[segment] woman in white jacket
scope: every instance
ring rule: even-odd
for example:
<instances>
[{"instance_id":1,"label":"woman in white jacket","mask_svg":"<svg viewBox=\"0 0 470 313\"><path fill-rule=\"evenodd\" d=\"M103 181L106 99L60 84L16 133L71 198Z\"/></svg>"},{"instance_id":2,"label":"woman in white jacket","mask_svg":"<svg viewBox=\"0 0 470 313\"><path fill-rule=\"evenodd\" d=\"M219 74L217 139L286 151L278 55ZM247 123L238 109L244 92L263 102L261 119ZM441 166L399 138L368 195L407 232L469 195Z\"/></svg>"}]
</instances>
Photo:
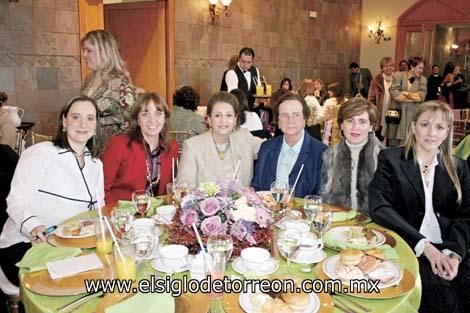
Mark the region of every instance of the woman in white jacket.
<instances>
[{"instance_id":1,"label":"woman in white jacket","mask_svg":"<svg viewBox=\"0 0 470 313\"><path fill-rule=\"evenodd\" d=\"M64 107L60 115L59 128L56 136L52 142L45 142L34 145L24 151L20 158L13 177L10 193L7 198L7 209L8 217L0 236L0 266L9 280L14 284L18 284L18 270L15 265L33 244L47 241L44 232L48 227L55 226L74 215L96 208L98 202L104 204L104 192L102 164L98 157L100 153L100 145L98 141L100 129L96 102L88 97L82 96L73 99Z\"/></svg>"}]
</instances>

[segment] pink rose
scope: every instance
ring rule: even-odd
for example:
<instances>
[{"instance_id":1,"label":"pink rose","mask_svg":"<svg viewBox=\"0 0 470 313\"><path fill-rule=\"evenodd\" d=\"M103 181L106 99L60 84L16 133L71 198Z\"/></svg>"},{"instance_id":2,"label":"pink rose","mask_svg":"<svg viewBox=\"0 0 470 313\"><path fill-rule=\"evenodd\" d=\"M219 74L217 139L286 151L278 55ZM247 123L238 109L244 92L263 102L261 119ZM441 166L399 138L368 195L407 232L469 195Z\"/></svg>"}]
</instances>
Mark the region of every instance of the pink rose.
<instances>
[{"instance_id":1,"label":"pink rose","mask_svg":"<svg viewBox=\"0 0 470 313\"><path fill-rule=\"evenodd\" d=\"M211 216L213 217L206 218L201 224L201 229L204 235L208 236L222 234L224 233L225 228L222 224L221 220L219 216Z\"/></svg>"},{"instance_id":2,"label":"pink rose","mask_svg":"<svg viewBox=\"0 0 470 313\"><path fill-rule=\"evenodd\" d=\"M220 209L219 202L216 198L212 197L209 197L200 202L200 206L202 213L206 216L212 216L216 214Z\"/></svg>"},{"instance_id":3,"label":"pink rose","mask_svg":"<svg viewBox=\"0 0 470 313\"><path fill-rule=\"evenodd\" d=\"M183 225L186 226L190 226L194 223L197 223L198 219L198 214L196 211L192 210L185 210L183 214L181 215L180 219Z\"/></svg>"},{"instance_id":4,"label":"pink rose","mask_svg":"<svg viewBox=\"0 0 470 313\"><path fill-rule=\"evenodd\" d=\"M261 228L266 228L267 226L268 221L272 220L271 219L271 217L270 212L262 208L257 208L256 211L255 217L256 223L258 223Z\"/></svg>"}]
</instances>

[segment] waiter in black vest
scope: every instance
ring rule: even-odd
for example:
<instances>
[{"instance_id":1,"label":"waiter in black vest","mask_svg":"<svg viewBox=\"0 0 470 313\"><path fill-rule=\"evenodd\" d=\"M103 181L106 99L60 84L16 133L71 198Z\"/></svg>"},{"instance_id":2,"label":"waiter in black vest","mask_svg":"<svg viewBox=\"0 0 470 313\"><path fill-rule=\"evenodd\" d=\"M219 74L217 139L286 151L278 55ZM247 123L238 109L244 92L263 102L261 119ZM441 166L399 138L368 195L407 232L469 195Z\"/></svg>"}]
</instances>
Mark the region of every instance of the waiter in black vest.
<instances>
[{"instance_id":1,"label":"waiter in black vest","mask_svg":"<svg viewBox=\"0 0 470 313\"><path fill-rule=\"evenodd\" d=\"M256 67L252 65L255 54L253 48L245 47L240 50L239 55L239 59L237 65L234 70L228 70L225 76L225 83L227 89L221 91L230 91L237 88L242 90L247 97L250 110L252 110L255 99L252 95L256 93L256 86L260 81L259 76L259 71ZM225 86L222 82L222 90Z\"/></svg>"}]
</instances>

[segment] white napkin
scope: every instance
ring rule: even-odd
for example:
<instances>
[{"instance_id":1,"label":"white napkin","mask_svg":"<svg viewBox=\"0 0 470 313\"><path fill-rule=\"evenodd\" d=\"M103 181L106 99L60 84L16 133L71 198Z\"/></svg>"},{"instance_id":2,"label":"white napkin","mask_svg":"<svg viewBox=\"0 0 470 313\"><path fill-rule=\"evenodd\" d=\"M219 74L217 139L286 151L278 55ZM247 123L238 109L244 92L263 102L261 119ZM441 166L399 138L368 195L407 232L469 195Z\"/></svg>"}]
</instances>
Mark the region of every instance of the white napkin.
<instances>
[{"instance_id":1,"label":"white napkin","mask_svg":"<svg viewBox=\"0 0 470 313\"><path fill-rule=\"evenodd\" d=\"M80 256L68 259L57 261L50 262L46 263L46 266L50 275L52 279L57 279L61 278L75 275L79 273L100 268L104 267L97 254L87 254L89 255Z\"/></svg>"}]
</instances>

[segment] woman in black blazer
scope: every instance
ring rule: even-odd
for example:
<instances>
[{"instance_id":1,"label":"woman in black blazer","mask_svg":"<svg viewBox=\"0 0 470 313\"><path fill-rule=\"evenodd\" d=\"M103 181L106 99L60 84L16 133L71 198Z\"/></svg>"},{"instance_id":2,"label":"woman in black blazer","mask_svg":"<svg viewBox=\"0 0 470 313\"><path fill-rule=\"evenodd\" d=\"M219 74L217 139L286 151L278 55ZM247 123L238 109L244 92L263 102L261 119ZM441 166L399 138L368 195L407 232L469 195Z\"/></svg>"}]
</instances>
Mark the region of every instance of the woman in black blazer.
<instances>
[{"instance_id":1,"label":"woman in black blazer","mask_svg":"<svg viewBox=\"0 0 470 313\"><path fill-rule=\"evenodd\" d=\"M396 232L403 237L415 252L418 258L423 289L420 312L470 312L470 262L467 256L469 241L470 193L470 176L467 164L459 158L452 156L452 135L453 115L448 105L434 101L429 101L418 107L409 126L409 134L403 147L384 150L379 154L377 170L369 186L369 208L374 221Z\"/></svg>"}]
</instances>

